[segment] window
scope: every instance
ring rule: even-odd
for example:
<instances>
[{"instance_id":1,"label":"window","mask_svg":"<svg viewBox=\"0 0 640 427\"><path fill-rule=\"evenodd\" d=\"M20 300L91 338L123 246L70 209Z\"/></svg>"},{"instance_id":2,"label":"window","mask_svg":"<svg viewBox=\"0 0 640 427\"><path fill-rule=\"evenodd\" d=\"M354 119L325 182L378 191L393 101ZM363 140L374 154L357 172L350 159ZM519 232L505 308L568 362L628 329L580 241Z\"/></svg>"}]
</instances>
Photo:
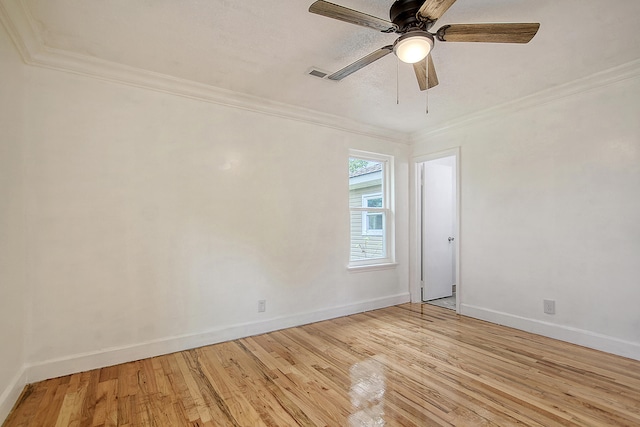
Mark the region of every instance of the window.
<instances>
[{"instance_id":1,"label":"window","mask_svg":"<svg viewBox=\"0 0 640 427\"><path fill-rule=\"evenodd\" d=\"M349 265L353 267L360 266L384 264L393 262L392 233L392 200L390 194L393 158L388 156L351 150L349 160L349 198L350 220L350 254Z\"/></svg>"}]
</instances>

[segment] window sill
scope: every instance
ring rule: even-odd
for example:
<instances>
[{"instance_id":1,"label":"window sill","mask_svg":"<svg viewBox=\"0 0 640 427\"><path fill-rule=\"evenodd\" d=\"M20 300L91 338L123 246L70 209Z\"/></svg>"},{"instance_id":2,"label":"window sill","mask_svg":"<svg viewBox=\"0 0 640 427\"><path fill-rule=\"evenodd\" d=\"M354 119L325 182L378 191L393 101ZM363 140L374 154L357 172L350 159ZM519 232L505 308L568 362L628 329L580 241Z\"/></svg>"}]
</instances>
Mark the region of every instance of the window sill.
<instances>
[{"instance_id":1,"label":"window sill","mask_svg":"<svg viewBox=\"0 0 640 427\"><path fill-rule=\"evenodd\" d=\"M347 270L351 272L363 272L368 271L383 270L395 268L399 264L395 262L388 262L386 263L373 264L359 265L348 265Z\"/></svg>"}]
</instances>

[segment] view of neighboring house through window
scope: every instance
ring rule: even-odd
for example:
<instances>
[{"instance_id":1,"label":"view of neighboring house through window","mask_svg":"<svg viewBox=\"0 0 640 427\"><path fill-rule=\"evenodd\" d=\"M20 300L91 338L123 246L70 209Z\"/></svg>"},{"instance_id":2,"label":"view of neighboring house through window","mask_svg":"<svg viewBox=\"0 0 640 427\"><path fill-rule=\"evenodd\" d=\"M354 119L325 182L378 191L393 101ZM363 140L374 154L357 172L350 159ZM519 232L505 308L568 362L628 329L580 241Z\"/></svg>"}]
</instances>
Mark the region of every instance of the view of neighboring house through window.
<instances>
[{"instance_id":1,"label":"view of neighboring house through window","mask_svg":"<svg viewBox=\"0 0 640 427\"><path fill-rule=\"evenodd\" d=\"M362 265L392 262L388 243L391 230L389 226L390 216L389 184L390 180L390 157L368 153L352 151L349 160L349 197L350 219L350 265Z\"/></svg>"}]
</instances>

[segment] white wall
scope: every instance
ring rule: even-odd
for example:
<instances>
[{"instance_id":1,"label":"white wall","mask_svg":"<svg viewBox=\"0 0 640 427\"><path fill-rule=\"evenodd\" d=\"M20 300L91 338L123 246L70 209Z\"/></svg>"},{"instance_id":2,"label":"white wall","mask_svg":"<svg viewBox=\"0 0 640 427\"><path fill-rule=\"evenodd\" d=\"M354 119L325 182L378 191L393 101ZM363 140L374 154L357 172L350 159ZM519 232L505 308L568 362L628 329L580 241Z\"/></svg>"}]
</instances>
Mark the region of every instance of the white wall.
<instances>
[{"instance_id":1,"label":"white wall","mask_svg":"<svg viewBox=\"0 0 640 427\"><path fill-rule=\"evenodd\" d=\"M495 117L473 121L422 137L414 144L414 157L456 146L461 147L461 312L470 315L640 359L640 147L640 78L635 77L601 87L582 88L580 92L517 111L499 110ZM556 300L557 315L543 314L543 298Z\"/></svg>"},{"instance_id":2,"label":"white wall","mask_svg":"<svg viewBox=\"0 0 640 427\"><path fill-rule=\"evenodd\" d=\"M23 367L25 361L24 350L25 320L25 299L27 295L25 264L25 227L23 211L22 150L21 146L23 97L20 60L5 32L4 28L0 25L0 193L0 422L8 414L24 384Z\"/></svg>"},{"instance_id":3,"label":"white wall","mask_svg":"<svg viewBox=\"0 0 640 427\"><path fill-rule=\"evenodd\" d=\"M408 146L339 130L39 68L25 67L23 105L26 125L19 141L25 153L26 206L28 262L32 291L26 357L30 381L348 313L407 301ZM396 156L397 267L373 272L347 272L349 252L348 180L347 160L349 147ZM257 300L267 299L267 313L257 313Z\"/></svg>"}]
</instances>

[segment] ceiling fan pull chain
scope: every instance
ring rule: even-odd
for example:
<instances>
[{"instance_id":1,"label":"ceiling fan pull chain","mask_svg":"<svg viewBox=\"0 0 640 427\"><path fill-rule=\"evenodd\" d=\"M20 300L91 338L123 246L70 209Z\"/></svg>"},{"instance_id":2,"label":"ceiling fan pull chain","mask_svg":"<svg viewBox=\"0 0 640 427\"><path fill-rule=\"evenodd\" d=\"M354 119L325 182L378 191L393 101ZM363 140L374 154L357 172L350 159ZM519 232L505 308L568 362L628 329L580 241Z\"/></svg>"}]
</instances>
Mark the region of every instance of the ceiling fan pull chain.
<instances>
[{"instance_id":1,"label":"ceiling fan pull chain","mask_svg":"<svg viewBox=\"0 0 640 427\"><path fill-rule=\"evenodd\" d=\"M397 64L396 71L396 104L399 105L399 74L400 60L398 59L396 59Z\"/></svg>"},{"instance_id":2,"label":"ceiling fan pull chain","mask_svg":"<svg viewBox=\"0 0 640 427\"><path fill-rule=\"evenodd\" d=\"M428 57L426 58L425 59L426 63L425 82L425 86L427 89L425 90L426 108L426 113L428 116L429 112L429 61L429 57Z\"/></svg>"}]
</instances>

